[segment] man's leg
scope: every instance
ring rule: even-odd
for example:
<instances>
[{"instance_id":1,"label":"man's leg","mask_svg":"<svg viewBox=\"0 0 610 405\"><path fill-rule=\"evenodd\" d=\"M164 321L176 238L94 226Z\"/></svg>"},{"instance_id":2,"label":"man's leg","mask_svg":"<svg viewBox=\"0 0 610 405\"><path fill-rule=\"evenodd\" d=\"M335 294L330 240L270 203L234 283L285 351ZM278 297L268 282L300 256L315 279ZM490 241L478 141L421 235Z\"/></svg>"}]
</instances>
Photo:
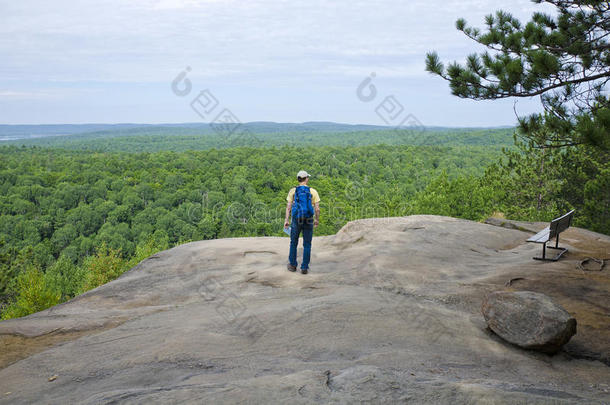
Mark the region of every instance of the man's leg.
<instances>
[{"instance_id":1,"label":"man's leg","mask_svg":"<svg viewBox=\"0 0 610 405\"><path fill-rule=\"evenodd\" d=\"M308 218L303 221L302 229L303 231L303 247L304 245L303 259L301 267L302 270L307 270L309 267L310 258L311 250L311 245L314 225L313 224L313 218Z\"/></svg>"},{"instance_id":2,"label":"man's leg","mask_svg":"<svg viewBox=\"0 0 610 405\"><path fill-rule=\"evenodd\" d=\"M289 260L289 264L295 267L298 265L296 258L297 252L298 241L300 232L300 228L297 221L293 218L291 224L291 233L290 237L291 241L290 243Z\"/></svg>"}]
</instances>

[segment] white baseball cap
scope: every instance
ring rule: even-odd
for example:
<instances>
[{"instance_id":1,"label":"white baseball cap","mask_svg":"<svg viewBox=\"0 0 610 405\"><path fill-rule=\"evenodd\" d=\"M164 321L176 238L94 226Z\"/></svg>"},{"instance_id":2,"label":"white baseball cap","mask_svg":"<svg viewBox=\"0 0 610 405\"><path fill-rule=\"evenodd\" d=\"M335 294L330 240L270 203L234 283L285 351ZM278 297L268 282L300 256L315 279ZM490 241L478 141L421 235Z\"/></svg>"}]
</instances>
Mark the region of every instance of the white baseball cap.
<instances>
[{"instance_id":1,"label":"white baseball cap","mask_svg":"<svg viewBox=\"0 0 610 405\"><path fill-rule=\"evenodd\" d=\"M302 170L298 172L297 177L299 178L303 178L310 177L310 173L309 175L306 171Z\"/></svg>"}]
</instances>

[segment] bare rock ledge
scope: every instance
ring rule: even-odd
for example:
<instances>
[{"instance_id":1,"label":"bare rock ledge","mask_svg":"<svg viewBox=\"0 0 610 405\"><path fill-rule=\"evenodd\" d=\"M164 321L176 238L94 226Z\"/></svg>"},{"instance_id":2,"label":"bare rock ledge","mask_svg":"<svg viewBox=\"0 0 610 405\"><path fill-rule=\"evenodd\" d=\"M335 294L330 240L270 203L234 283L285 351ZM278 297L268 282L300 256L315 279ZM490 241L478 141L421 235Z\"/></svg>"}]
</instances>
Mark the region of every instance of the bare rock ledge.
<instances>
[{"instance_id":1,"label":"bare rock ledge","mask_svg":"<svg viewBox=\"0 0 610 405\"><path fill-rule=\"evenodd\" d=\"M610 391L610 271L584 272L576 267L583 257L610 257L610 237L572 227L562 234L561 244L571 249L558 263L543 263L532 260L541 247L524 241L547 223L520 223L518 230L441 216L413 216L348 222L336 235L313 237L311 272L306 275L287 272L288 237L233 238L192 242L155 254L115 280L60 305L23 318L0 322L0 404L313 404L392 403L427 404L609 404ZM578 320L578 332L555 357L510 345L489 331L481 312L481 302L490 293L497 290L532 291L546 294Z\"/></svg>"}]
</instances>

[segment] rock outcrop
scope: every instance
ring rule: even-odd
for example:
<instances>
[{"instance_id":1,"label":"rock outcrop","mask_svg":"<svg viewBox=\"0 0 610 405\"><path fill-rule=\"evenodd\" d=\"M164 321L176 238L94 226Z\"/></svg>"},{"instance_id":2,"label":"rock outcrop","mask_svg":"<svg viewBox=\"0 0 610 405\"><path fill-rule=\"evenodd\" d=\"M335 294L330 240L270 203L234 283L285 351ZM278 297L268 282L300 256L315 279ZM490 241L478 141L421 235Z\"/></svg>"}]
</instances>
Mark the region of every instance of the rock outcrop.
<instances>
[{"instance_id":1,"label":"rock outcrop","mask_svg":"<svg viewBox=\"0 0 610 405\"><path fill-rule=\"evenodd\" d=\"M561 235L570 252L558 262L547 263L531 260L541 247L525 243L529 232L433 215L351 221L336 236L314 237L310 275L287 272L288 237L239 238L192 242L154 255L114 281L57 306L25 318L0 322L0 404L103 403L368 403L467 404L603 404L610 396L610 271L584 272L575 267L582 257L610 257L610 238L572 227ZM489 331L481 314L481 302L488 293L502 289L535 291L549 295L578 320L578 332L558 355L552 357L508 344Z\"/></svg>"},{"instance_id":2,"label":"rock outcrop","mask_svg":"<svg viewBox=\"0 0 610 405\"><path fill-rule=\"evenodd\" d=\"M546 295L529 291L510 292L506 291L497 291L488 295L482 303L482 312L487 323L491 330L507 341L526 349L530 349L552 354L558 352L570 339L576 332L577 321L564 309L555 303Z\"/></svg>"}]
</instances>

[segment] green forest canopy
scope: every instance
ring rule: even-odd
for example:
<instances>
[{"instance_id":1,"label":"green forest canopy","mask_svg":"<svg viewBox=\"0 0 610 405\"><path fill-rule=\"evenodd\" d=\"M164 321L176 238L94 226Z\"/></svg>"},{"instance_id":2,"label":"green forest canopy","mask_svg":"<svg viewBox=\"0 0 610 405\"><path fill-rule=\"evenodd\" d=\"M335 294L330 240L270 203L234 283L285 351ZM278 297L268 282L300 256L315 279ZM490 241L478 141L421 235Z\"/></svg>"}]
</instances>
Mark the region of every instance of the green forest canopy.
<instances>
[{"instance_id":1,"label":"green forest canopy","mask_svg":"<svg viewBox=\"0 0 610 405\"><path fill-rule=\"evenodd\" d=\"M322 195L322 216L317 235L334 233L349 220L365 217L394 216L418 212L418 196L434 178L445 182L463 175L472 180L483 174L486 166L499 159L501 153L498 146L437 146L380 145L374 146L251 147L180 152L162 151L151 153L101 152L32 147L0 147L0 293L4 317L22 316L70 298L87 289L108 281L154 252L186 241L235 236L282 235L282 217L287 190L293 186L295 173L304 167L313 174L312 184ZM481 217L485 214L471 206L461 216ZM41 302L24 302L23 296L38 297ZM369 134L362 142L371 142ZM435 202L425 200L426 207Z\"/></svg>"}]
</instances>

